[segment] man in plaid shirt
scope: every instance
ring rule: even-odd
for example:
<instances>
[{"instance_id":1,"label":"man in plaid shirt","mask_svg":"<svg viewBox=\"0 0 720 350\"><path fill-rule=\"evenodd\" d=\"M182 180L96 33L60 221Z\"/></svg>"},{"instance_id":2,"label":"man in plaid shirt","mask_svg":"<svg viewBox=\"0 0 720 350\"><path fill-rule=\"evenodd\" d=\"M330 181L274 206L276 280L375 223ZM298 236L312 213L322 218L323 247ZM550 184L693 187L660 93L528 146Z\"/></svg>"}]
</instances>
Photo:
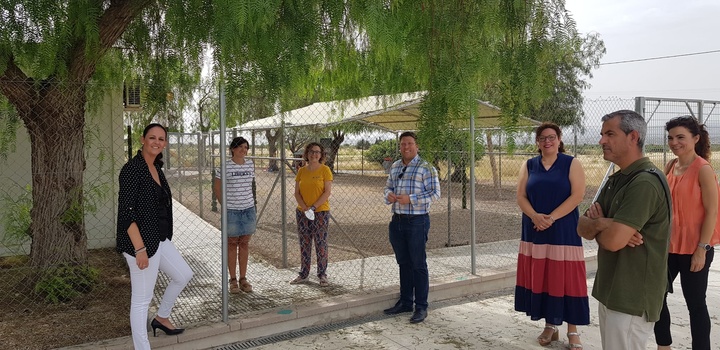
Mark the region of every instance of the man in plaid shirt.
<instances>
[{"instance_id":1,"label":"man in plaid shirt","mask_svg":"<svg viewBox=\"0 0 720 350\"><path fill-rule=\"evenodd\" d=\"M393 215L389 227L389 239L394 251L399 268L400 282L400 300L391 308L385 309L384 313L390 315L413 311L413 299L415 307L410 323L423 322L427 315L429 283L429 277L426 259L426 245L430 224L428 212L432 201L440 199L440 189L437 171L434 167L418 155L417 136L412 132L405 132L400 135L400 151L403 158L392 164L384 192L385 203L391 205Z\"/></svg>"}]
</instances>

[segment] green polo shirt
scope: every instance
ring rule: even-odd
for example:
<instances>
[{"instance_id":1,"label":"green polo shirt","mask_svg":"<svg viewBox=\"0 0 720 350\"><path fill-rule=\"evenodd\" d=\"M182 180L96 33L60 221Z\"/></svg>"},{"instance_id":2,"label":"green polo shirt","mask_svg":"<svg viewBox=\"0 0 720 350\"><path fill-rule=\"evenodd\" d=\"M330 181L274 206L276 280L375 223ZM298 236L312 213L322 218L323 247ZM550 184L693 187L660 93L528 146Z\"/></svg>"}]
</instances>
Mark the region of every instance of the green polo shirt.
<instances>
[{"instance_id":1,"label":"green polo shirt","mask_svg":"<svg viewBox=\"0 0 720 350\"><path fill-rule=\"evenodd\" d=\"M642 233L644 244L633 248L627 246L614 253L599 247L598 256L598 266L592 294L597 300L611 310L637 316L647 315L647 321L654 322L658 320L667 286L667 261L670 233L671 212L668 205L665 190L667 183L664 175L648 158L644 157L610 176L598 199L604 215L616 222L632 227ZM653 168L662 176L663 184L655 175L642 170Z\"/></svg>"}]
</instances>

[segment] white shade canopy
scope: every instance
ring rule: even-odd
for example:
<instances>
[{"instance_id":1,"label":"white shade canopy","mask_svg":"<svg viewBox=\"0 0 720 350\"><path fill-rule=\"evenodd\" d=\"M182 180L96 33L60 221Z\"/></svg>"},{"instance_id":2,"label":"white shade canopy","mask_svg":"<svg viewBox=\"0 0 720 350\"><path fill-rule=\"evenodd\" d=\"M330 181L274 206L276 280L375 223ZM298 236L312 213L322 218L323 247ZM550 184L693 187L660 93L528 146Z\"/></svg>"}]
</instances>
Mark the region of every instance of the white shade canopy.
<instances>
[{"instance_id":1,"label":"white shade canopy","mask_svg":"<svg viewBox=\"0 0 720 350\"><path fill-rule=\"evenodd\" d=\"M263 130L280 128L284 119L286 128L303 127L315 127L320 128L353 121L366 123L388 131L396 131L417 130L423 96L423 92L373 96L363 98L316 103L297 109L280 113L266 118L250 121L241 125L239 129L248 130ZM502 125L500 108L484 101L478 101L478 108L475 118L475 127L479 129L500 127ZM457 128L467 128L471 125L469 118L453 120L452 125ZM529 126L540 125L537 121L527 118L520 118L517 126Z\"/></svg>"}]
</instances>

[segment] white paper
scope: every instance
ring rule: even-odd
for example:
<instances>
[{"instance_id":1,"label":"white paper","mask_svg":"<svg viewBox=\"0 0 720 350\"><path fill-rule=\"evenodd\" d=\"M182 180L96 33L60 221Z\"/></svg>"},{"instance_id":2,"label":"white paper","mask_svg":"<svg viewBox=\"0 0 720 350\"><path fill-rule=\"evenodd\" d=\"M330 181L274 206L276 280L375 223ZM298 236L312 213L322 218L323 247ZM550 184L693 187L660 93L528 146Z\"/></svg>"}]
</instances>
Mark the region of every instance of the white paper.
<instances>
[{"instance_id":1,"label":"white paper","mask_svg":"<svg viewBox=\"0 0 720 350\"><path fill-rule=\"evenodd\" d=\"M308 209L308 210L304 212L305 216L310 220L314 220L315 219L315 215L313 210L312 209Z\"/></svg>"}]
</instances>

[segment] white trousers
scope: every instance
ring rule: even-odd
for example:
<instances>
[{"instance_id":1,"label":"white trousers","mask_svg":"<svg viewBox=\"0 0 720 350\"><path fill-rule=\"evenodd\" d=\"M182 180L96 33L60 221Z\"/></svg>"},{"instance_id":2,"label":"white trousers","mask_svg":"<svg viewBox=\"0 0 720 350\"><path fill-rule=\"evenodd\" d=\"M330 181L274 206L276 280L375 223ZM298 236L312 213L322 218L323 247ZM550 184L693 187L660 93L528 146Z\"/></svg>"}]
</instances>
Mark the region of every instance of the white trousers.
<instances>
[{"instance_id":1,"label":"white trousers","mask_svg":"<svg viewBox=\"0 0 720 350\"><path fill-rule=\"evenodd\" d=\"M600 302L598 309L600 330L601 334L602 348L608 350L645 350L647 341L653 332L654 322L647 322L645 316L636 316L608 309Z\"/></svg>"},{"instance_id":2,"label":"white trousers","mask_svg":"<svg viewBox=\"0 0 720 350\"><path fill-rule=\"evenodd\" d=\"M142 270L138 268L135 257L123 252L129 266L132 294L130 312L130 322L133 341L136 350L150 350L147 328L148 322L148 309L154 293L154 289L159 271L162 271L171 279L163 295L157 315L163 318L168 318L178 296L193 276L193 272L187 263L170 240L161 241L157 251L149 260L149 266Z\"/></svg>"}]
</instances>

